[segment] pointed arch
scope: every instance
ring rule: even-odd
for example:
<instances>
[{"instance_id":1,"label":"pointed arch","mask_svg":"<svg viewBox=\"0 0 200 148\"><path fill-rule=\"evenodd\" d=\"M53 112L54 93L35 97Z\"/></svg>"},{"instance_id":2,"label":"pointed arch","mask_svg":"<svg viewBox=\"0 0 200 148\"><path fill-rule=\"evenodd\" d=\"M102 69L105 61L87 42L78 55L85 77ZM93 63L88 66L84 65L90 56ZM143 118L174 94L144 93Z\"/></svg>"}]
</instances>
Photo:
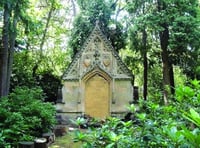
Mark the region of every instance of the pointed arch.
<instances>
[{"instance_id":1,"label":"pointed arch","mask_svg":"<svg viewBox=\"0 0 200 148\"><path fill-rule=\"evenodd\" d=\"M85 114L89 115L92 117L103 119L108 118L106 117L110 116L111 100L111 80L112 80L110 76L106 73L98 68L96 68L91 72L85 75L82 80L83 80L84 88L85 92L84 97L84 110Z\"/></svg>"},{"instance_id":2,"label":"pointed arch","mask_svg":"<svg viewBox=\"0 0 200 148\"><path fill-rule=\"evenodd\" d=\"M88 72L84 75L82 77L82 81L85 82L89 79L95 75L99 75L109 82L113 81L112 80L112 77L107 73L98 67L96 67L96 68Z\"/></svg>"}]
</instances>

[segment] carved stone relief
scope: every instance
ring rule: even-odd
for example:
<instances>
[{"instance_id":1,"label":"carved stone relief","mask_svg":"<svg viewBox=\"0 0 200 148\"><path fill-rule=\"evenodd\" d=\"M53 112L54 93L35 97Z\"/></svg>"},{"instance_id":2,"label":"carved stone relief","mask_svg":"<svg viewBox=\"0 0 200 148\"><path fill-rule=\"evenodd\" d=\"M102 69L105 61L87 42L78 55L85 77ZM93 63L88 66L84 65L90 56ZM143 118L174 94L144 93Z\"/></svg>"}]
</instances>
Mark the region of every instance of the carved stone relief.
<instances>
[{"instance_id":1,"label":"carved stone relief","mask_svg":"<svg viewBox=\"0 0 200 148\"><path fill-rule=\"evenodd\" d=\"M92 61L92 59L88 56L90 55L85 55L85 57L83 59L83 65L87 68L91 65Z\"/></svg>"},{"instance_id":2,"label":"carved stone relief","mask_svg":"<svg viewBox=\"0 0 200 148\"><path fill-rule=\"evenodd\" d=\"M110 75L117 78L123 78L121 77L130 78L132 77L132 75L125 65L123 63L109 42L102 33L99 29L99 27L95 28L85 44L84 44L83 48L79 54L76 57L74 61L76 64L72 65L69 69L70 70L65 73L65 78L73 76L79 77L79 78L86 74L88 72L97 67L98 69L98 67Z\"/></svg>"}]
</instances>

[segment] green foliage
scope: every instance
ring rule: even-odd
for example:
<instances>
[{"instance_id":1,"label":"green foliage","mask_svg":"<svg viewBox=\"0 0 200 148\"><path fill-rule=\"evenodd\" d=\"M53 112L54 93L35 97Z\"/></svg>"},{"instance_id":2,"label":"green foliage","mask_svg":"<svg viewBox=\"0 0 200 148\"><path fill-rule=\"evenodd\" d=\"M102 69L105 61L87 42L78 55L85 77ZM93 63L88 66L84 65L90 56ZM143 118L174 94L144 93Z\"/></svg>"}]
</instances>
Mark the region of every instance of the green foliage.
<instances>
[{"instance_id":1,"label":"green foliage","mask_svg":"<svg viewBox=\"0 0 200 148\"><path fill-rule=\"evenodd\" d=\"M84 118L80 117L78 117L75 121L71 120L72 122L73 123L80 128L82 126L80 125L84 125L86 122L86 120Z\"/></svg>"},{"instance_id":2,"label":"green foliage","mask_svg":"<svg viewBox=\"0 0 200 148\"><path fill-rule=\"evenodd\" d=\"M73 51L74 56L81 48L94 27L96 21L99 21L99 25L104 33L111 42L114 48L118 51L122 48L125 47L125 43L126 33L123 29L123 24L122 26L121 22L116 22L118 21L111 18L113 14L116 9L116 2L112 0L107 1L105 0L94 1L88 0L78 0L77 2L80 8L81 13L75 18L73 26L74 26L71 33L71 38L69 44ZM110 27L114 25L114 28Z\"/></svg>"},{"instance_id":3,"label":"green foliage","mask_svg":"<svg viewBox=\"0 0 200 148\"><path fill-rule=\"evenodd\" d=\"M185 113L184 116L184 117L193 123L197 126L200 127L200 116L195 110L191 108L189 113Z\"/></svg>"},{"instance_id":4,"label":"green foliage","mask_svg":"<svg viewBox=\"0 0 200 148\"><path fill-rule=\"evenodd\" d=\"M55 103L58 97L58 89L61 85L61 81L60 78L52 74L54 72L48 71L44 72L37 75L37 82L38 84L42 89L46 96L45 101L52 102L54 102Z\"/></svg>"},{"instance_id":5,"label":"green foliage","mask_svg":"<svg viewBox=\"0 0 200 148\"><path fill-rule=\"evenodd\" d=\"M5 141L5 137L6 138L4 134L4 133L3 129L0 133L0 147L5 148L11 148L10 144Z\"/></svg>"},{"instance_id":6,"label":"green foliage","mask_svg":"<svg viewBox=\"0 0 200 148\"><path fill-rule=\"evenodd\" d=\"M65 17L67 15L59 12L65 10L66 4L61 6L61 2L56 0L46 1L31 1L26 1L27 5L27 9L20 9L20 13L23 12L20 16L19 22L17 28L18 29L17 36L18 34L15 44L15 49L14 58L13 69L11 77L11 85L10 90L12 91L15 87L20 86L26 86L30 88L35 87L39 85L43 90L46 94L48 101L54 101L57 99L58 81L60 82L59 78L62 74L71 60L70 57L71 52L66 49L66 36L68 28L66 26ZM47 16L48 13L53 6L53 10L54 9L52 14L51 19L55 21L49 21L49 27L46 26ZM47 28L46 37L44 40L44 47L39 51L45 29L45 25ZM48 70L49 78L45 77ZM43 56L39 56L42 51ZM51 85L47 84L51 81ZM43 84L46 83L46 86Z\"/></svg>"},{"instance_id":7,"label":"green foliage","mask_svg":"<svg viewBox=\"0 0 200 148\"><path fill-rule=\"evenodd\" d=\"M198 108L198 106L200 99L200 84L199 80L193 80L193 82L192 80L188 86L186 86L182 85L176 88L176 90L175 97L177 101L181 102L185 101L189 104L183 104L184 106L182 107L186 106L188 110L188 107L197 108Z\"/></svg>"},{"instance_id":8,"label":"green foliage","mask_svg":"<svg viewBox=\"0 0 200 148\"><path fill-rule=\"evenodd\" d=\"M119 119L115 118L110 118L106 120L105 124L98 128L90 128L87 133L83 133L79 131L76 131L75 137L75 141L80 141L84 143L84 147L105 147L109 148L114 147L129 147L133 146L133 140L131 136L133 132L132 123L131 121L127 122L120 121Z\"/></svg>"},{"instance_id":9,"label":"green foliage","mask_svg":"<svg viewBox=\"0 0 200 148\"><path fill-rule=\"evenodd\" d=\"M153 55L157 57L157 53L161 51L157 50L157 51L152 50L156 46L158 46L159 32L164 31L164 23L167 27L169 32L169 40L165 38L165 40L169 46L167 50L168 50L169 54L169 61L175 65L179 65L189 77L193 79L199 77L199 73L197 73L198 69L199 62L198 58L199 52L199 43L200 36L199 29L200 23L198 14L199 12L199 0L187 0L183 2L182 0L178 1L167 0L163 1L154 1L150 0L138 1L127 0L126 10L131 14L130 20L129 35L129 46L134 50L138 51L143 51L142 44L142 37L141 32L144 27L146 27L148 37L148 41L151 51L151 54L155 54ZM148 59L151 60L152 58Z\"/></svg>"},{"instance_id":10,"label":"green foliage","mask_svg":"<svg viewBox=\"0 0 200 148\"><path fill-rule=\"evenodd\" d=\"M26 51L21 51L23 52L17 52L14 54L14 58L15 60L13 64L13 68L11 78L10 90L12 91L15 87L20 86L26 86L30 88L35 86L36 84L34 77L32 75L32 71L34 60L32 56L31 57L30 52Z\"/></svg>"},{"instance_id":11,"label":"green foliage","mask_svg":"<svg viewBox=\"0 0 200 148\"><path fill-rule=\"evenodd\" d=\"M50 68L39 69L37 73L33 77L33 70L34 66L33 64L35 61L33 56L29 51L25 50L25 51L16 52L15 55L15 61L13 65L13 71L11 77L11 84L10 88L11 92L17 87L21 86L25 86L29 88L31 88L39 86L41 87L46 96L45 101L54 102L56 102L57 97L58 89L61 85L61 82L60 77L58 77L55 73L52 68L48 67ZM39 65L42 66L42 65L43 64Z\"/></svg>"},{"instance_id":12,"label":"green foliage","mask_svg":"<svg viewBox=\"0 0 200 148\"><path fill-rule=\"evenodd\" d=\"M75 26L77 27L74 27L71 33L71 38L69 44L70 46L73 50L73 55L75 55L78 51L79 48L80 50L83 44L86 40L86 39L89 35L89 32L90 34L92 27L91 29L92 24L87 20L83 17L82 16L78 16L75 18L74 25Z\"/></svg>"},{"instance_id":13,"label":"green foliage","mask_svg":"<svg viewBox=\"0 0 200 148\"><path fill-rule=\"evenodd\" d=\"M78 130L75 135L75 141L81 141L85 147L106 147L110 148L119 147L124 147L128 148L137 147L168 147L172 148L177 147L188 147L195 148L200 146L200 115L197 111L200 109L195 99L199 97L200 93L200 81L196 80L192 80L187 86L181 86L176 89L176 95L177 101L171 102L166 106L164 106L149 100L148 101L140 100L138 104L134 105L133 104L128 107L132 113L133 118L129 121L123 121L117 118L110 118L106 119L104 123L98 128L89 128L86 132L82 132Z\"/></svg>"},{"instance_id":14,"label":"green foliage","mask_svg":"<svg viewBox=\"0 0 200 148\"><path fill-rule=\"evenodd\" d=\"M1 122L0 127L3 141L14 146L20 141L23 140L31 140L35 137L41 136L42 133L47 132L50 130L55 123L55 110L53 106L49 103L44 103L43 101L44 97L41 89L37 88L28 89L27 87L20 87L15 89L13 93L12 93L7 97L1 98L0 103L0 118Z\"/></svg>"}]
</instances>

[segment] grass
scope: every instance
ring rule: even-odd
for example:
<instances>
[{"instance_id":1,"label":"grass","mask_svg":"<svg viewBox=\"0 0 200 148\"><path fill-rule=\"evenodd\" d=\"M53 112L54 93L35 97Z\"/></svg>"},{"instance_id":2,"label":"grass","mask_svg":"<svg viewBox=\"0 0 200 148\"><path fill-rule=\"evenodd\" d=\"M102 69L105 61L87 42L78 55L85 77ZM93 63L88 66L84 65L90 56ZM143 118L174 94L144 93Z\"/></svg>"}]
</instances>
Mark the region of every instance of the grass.
<instances>
[{"instance_id":1,"label":"grass","mask_svg":"<svg viewBox=\"0 0 200 148\"><path fill-rule=\"evenodd\" d=\"M55 141L51 146L50 144L50 148L81 148L82 144L79 142L75 142L73 141L73 137L74 133L72 131L71 133L67 133L67 134L61 137L57 137Z\"/></svg>"}]
</instances>

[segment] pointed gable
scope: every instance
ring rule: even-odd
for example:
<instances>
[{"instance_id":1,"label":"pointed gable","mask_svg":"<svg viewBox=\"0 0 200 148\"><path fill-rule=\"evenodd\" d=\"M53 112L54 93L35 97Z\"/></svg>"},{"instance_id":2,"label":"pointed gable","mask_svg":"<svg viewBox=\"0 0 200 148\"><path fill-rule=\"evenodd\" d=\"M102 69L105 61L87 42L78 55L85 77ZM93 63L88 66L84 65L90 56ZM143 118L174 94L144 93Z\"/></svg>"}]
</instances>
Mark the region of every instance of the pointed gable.
<instances>
[{"instance_id":1,"label":"pointed gable","mask_svg":"<svg viewBox=\"0 0 200 148\"><path fill-rule=\"evenodd\" d=\"M122 61L117 52L115 51L110 42L105 36L100 29L100 28L97 23L96 25L92 32L84 44L81 50L76 54L68 68L64 73L63 75L63 79L66 80L77 80L81 79L87 74L91 72L96 69L98 69L106 73L112 78L119 79L132 79L133 77L132 73Z\"/></svg>"}]
</instances>

